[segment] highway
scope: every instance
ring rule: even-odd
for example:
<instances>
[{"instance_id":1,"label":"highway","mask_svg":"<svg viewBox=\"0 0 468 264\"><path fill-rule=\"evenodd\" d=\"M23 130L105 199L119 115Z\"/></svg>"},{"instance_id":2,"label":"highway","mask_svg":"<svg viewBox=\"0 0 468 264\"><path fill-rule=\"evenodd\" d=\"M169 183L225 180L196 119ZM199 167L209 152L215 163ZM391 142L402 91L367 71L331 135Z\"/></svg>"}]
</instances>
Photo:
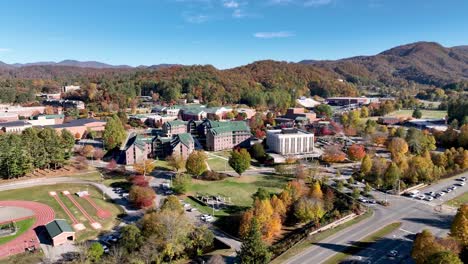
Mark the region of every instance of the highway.
<instances>
[{"instance_id":1,"label":"highway","mask_svg":"<svg viewBox=\"0 0 468 264\"><path fill-rule=\"evenodd\" d=\"M288 264L301 264L308 263L313 264L325 262L328 258L350 246L385 226L394 222L402 222L401 228L384 237L369 248L361 251L351 259L357 260L361 263L413 263L409 255L411 250L414 234L420 232L424 229L429 229L437 236L443 236L447 234L450 228L451 220L456 212L456 210L450 207L444 206L441 209L439 205L456 196L460 195L468 190L468 184L438 199L430 202L418 200L402 196L386 195L387 199L391 206L385 207L378 205L371 205L374 212L372 216L315 244L287 261ZM457 183L456 179L462 176L468 177L468 172L446 179L422 189L422 193L442 190ZM393 259L386 255L392 250L397 250L399 253L397 257ZM379 200L385 199L385 195L379 192L371 193Z\"/></svg>"}]
</instances>

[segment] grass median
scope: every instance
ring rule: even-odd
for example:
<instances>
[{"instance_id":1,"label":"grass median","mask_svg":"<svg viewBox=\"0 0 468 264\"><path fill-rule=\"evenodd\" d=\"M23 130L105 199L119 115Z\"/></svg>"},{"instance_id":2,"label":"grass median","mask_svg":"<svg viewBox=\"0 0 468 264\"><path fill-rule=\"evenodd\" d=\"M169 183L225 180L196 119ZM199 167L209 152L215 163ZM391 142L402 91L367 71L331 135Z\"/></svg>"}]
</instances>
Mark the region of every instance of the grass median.
<instances>
[{"instance_id":1,"label":"grass median","mask_svg":"<svg viewBox=\"0 0 468 264\"><path fill-rule=\"evenodd\" d=\"M397 229L401 227L402 223L400 222L395 222L384 227L364 238L355 244L344 249L344 251L336 254L323 263L328 264L335 264L339 263L349 257L371 246L375 242L381 238L389 234Z\"/></svg>"},{"instance_id":2,"label":"grass median","mask_svg":"<svg viewBox=\"0 0 468 264\"><path fill-rule=\"evenodd\" d=\"M468 203L468 192L464 192L463 194L458 196L453 199L450 200L446 202L447 205L452 206L457 208L466 203Z\"/></svg>"},{"instance_id":3,"label":"grass median","mask_svg":"<svg viewBox=\"0 0 468 264\"><path fill-rule=\"evenodd\" d=\"M313 235L306 239L298 243L281 255L273 260L270 264L278 264L286 262L290 258L299 254L306 249L314 245L312 243L316 243L325 239L355 224L356 224L369 217L374 213L370 208L366 213L357 217L356 218L338 226L332 229L327 230Z\"/></svg>"}]
</instances>

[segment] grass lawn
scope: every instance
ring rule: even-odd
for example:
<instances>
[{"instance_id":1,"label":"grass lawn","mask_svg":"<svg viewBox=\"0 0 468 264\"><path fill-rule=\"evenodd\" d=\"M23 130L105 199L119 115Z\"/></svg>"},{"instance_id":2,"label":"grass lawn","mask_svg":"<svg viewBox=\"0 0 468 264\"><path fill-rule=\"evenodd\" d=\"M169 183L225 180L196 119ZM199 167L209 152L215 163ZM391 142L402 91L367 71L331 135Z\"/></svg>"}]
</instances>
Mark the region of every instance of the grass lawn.
<instances>
[{"instance_id":1,"label":"grass lawn","mask_svg":"<svg viewBox=\"0 0 468 264\"><path fill-rule=\"evenodd\" d=\"M443 118L447 115L447 111L441 110L421 110L422 114L422 118ZM393 112L387 115L387 116L392 117L398 117L403 118L412 117L413 110L406 109L408 110L401 110Z\"/></svg>"},{"instance_id":2,"label":"grass lawn","mask_svg":"<svg viewBox=\"0 0 468 264\"><path fill-rule=\"evenodd\" d=\"M42 251L37 251L36 253L32 254L27 252L25 253L17 254L8 258L0 259L0 264L33 264L42 263L43 259L43 255Z\"/></svg>"},{"instance_id":3,"label":"grass lawn","mask_svg":"<svg viewBox=\"0 0 468 264\"><path fill-rule=\"evenodd\" d=\"M468 203L468 192L464 192L462 195L458 196L453 199L450 200L446 202L446 204L457 208L461 206L463 204Z\"/></svg>"},{"instance_id":4,"label":"grass lawn","mask_svg":"<svg viewBox=\"0 0 468 264\"><path fill-rule=\"evenodd\" d=\"M218 157L212 156L210 156L207 161L207 162L209 165L211 170L216 171L233 171L233 169L227 163L228 161Z\"/></svg>"},{"instance_id":5,"label":"grass lawn","mask_svg":"<svg viewBox=\"0 0 468 264\"><path fill-rule=\"evenodd\" d=\"M156 166L155 170L168 170L172 171L173 169L173 167L169 165L167 161L163 160L155 160L154 163Z\"/></svg>"},{"instance_id":6,"label":"grass lawn","mask_svg":"<svg viewBox=\"0 0 468 264\"><path fill-rule=\"evenodd\" d=\"M18 229L17 233L13 235L4 237L0 237L0 245L1 245L10 241L14 239L22 234L32 227L31 226L35 223L35 219L33 218L29 218L17 222L15 223Z\"/></svg>"},{"instance_id":7,"label":"grass lawn","mask_svg":"<svg viewBox=\"0 0 468 264\"><path fill-rule=\"evenodd\" d=\"M220 181L207 181L193 180L192 184L189 189L189 194L194 195L198 193L213 195L221 195L225 197L230 197L233 204L237 206L245 206L250 207L253 201L251 195L256 192L258 188L262 187L272 192L279 192L290 179L288 178L277 176L244 176L240 177L230 177Z\"/></svg>"},{"instance_id":8,"label":"grass lawn","mask_svg":"<svg viewBox=\"0 0 468 264\"><path fill-rule=\"evenodd\" d=\"M350 256L368 247L379 239L401 227L401 222L395 222L384 227L375 232L370 235L359 241L358 245L354 245L346 248L343 252L336 254L327 260L324 264L335 264L339 263Z\"/></svg>"},{"instance_id":9,"label":"grass lawn","mask_svg":"<svg viewBox=\"0 0 468 264\"><path fill-rule=\"evenodd\" d=\"M336 227L313 235L306 239L298 243L292 247L287 251L278 257L273 260L270 264L276 264L285 263L289 259L297 255L309 247L313 246L313 243L316 243L341 231L369 217L373 214L372 210L368 210L367 212L360 216Z\"/></svg>"},{"instance_id":10,"label":"grass lawn","mask_svg":"<svg viewBox=\"0 0 468 264\"><path fill-rule=\"evenodd\" d=\"M102 230L109 230L119 222L115 217L123 211L118 205L102 200L102 194L98 189L91 185L75 184L58 184L56 185L50 185L42 186L39 188L35 187L3 191L0 192L0 200L22 200L40 202L48 205L54 209L56 218L66 219L70 225L72 224L71 220L56 201L49 195L49 191L55 191L58 193L62 191L67 190L73 193L80 191L87 190L96 204L103 209L110 211L114 217L102 220L97 217L95 209L85 200L74 195L75 200L90 214L92 218L99 222L103 226ZM90 224L84 216L72 203L68 198L60 193L59 196L64 204L65 204L78 220L86 226L85 230L77 232L77 240L81 241L94 238L98 235L100 231L92 229Z\"/></svg>"}]
</instances>

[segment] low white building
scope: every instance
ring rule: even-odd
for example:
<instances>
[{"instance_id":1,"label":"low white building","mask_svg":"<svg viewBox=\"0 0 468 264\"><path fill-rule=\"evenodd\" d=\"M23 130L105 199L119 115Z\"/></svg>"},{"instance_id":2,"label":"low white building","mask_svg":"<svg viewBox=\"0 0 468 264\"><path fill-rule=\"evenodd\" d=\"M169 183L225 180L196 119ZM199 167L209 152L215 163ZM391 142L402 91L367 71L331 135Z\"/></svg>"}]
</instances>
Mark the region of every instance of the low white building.
<instances>
[{"instance_id":1,"label":"low white building","mask_svg":"<svg viewBox=\"0 0 468 264\"><path fill-rule=\"evenodd\" d=\"M274 152L279 154L286 155L306 154L314 152L314 134L309 132L293 128L290 129L267 130L267 140L266 142L269 149Z\"/></svg>"},{"instance_id":2,"label":"low white building","mask_svg":"<svg viewBox=\"0 0 468 264\"><path fill-rule=\"evenodd\" d=\"M80 86L72 85L66 85L68 86L63 86L62 88L62 92L65 93L77 90L81 89L80 88Z\"/></svg>"}]
</instances>

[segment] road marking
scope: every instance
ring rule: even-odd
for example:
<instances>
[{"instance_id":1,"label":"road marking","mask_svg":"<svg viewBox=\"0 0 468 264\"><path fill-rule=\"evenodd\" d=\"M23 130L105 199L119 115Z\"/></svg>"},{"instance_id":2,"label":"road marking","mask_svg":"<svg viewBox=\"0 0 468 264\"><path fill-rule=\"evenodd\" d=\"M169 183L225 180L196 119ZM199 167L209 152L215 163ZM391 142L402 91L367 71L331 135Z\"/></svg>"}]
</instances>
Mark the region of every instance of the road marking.
<instances>
[{"instance_id":1,"label":"road marking","mask_svg":"<svg viewBox=\"0 0 468 264\"><path fill-rule=\"evenodd\" d=\"M406 230L402 228L398 229L400 230L407 233L412 234L416 234L416 233Z\"/></svg>"}]
</instances>

